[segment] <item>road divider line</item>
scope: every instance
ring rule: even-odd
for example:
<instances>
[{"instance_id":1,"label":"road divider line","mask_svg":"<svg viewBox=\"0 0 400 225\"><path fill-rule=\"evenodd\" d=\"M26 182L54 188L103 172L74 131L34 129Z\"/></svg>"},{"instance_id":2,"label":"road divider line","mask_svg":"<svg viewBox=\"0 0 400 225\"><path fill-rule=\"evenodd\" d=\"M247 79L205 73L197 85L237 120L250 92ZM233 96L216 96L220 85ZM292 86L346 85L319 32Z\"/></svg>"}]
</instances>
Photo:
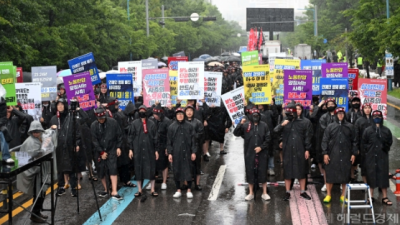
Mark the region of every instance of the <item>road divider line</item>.
<instances>
[{"instance_id":1,"label":"road divider line","mask_svg":"<svg viewBox=\"0 0 400 225\"><path fill-rule=\"evenodd\" d=\"M127 207L135 198L134 194L139 190L136 186L135 188L129 187L122 187L118 192L119 195L123 197L123 200L118 201L111 198L105 203L100 207L100 211L102 219L101 221L97 210L83 225L110 225L114 223L114 222ZM141 186L145 187L150 180L144 180ZM137 184L135 180L131 180L131 182Z\"/></svg>"},{"instance_id":2,"label":"road divider line","mask_svg":"<svg viewBox=\"0 0 400 225\"><path fill-rule=\"evenodd\" d=\"M388 105L397 109L400 110L400 107L388 102L387 101L387 105Z\"/></svg>"},{"instance_id":3,"label":"road divider line","mask_svg":"<svg viewBox=\"0 0 400 225\"><path fill-rule=\"evenodd\" d=\"M217 175L211 190L210 194L208 198L208 200L213 201L213 200L217 200L219 192L224 176L226 169L226 165L221 165L220 167Z\"/></svg>"}]
</instances>

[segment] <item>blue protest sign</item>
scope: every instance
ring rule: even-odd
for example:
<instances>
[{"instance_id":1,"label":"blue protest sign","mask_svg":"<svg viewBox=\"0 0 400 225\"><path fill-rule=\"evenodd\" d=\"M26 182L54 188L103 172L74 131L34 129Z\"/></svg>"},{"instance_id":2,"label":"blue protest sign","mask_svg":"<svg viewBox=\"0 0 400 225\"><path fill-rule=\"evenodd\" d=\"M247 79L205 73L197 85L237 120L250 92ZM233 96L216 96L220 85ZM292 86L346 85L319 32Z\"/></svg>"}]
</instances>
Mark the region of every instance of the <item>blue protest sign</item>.
<instances>
[{"instance_id":1,"label":"blue protest sign","mask_svg":"<svg viewBox=\"0 0 400 225\"><path fill-rule=\"evenodd\" d=\"M301 60L301 69L304 70L312 70L313 72L313 83L312 87L313 91L312 95L319 95L321 94L320 87L321 69L321 67L322 63L326 63L326 62L325 58L324 60Z\"/></svg>"},{"instance_id":2,"label":"blue protest sign","mask_svg":"<svg viewBox=\"0 0 400 225\"><path fill-rule=\"evenodd\" d=\"M95 61L93 54L92 52L86 54L70 60L68 62L70 69L71 70L73 75L74 74L81 73L87 71L90 73L92 85L98 84L101 83L98 70Z\"/></svg>"},{"instance_id":3,"label":"blue protest sign","mask_svg":"<svg viewBox=\"0 0 400 225\"><path fill-rule=\"evenodd\" d=\"M120 109L124 110L130 100L133 104L134 102L134 98L132 80L132 74L106 74L107 85L109 94L110 97L114 97L118 99Z\"/></svg>"},{"instance_id":4,"label":"blue protest sign","mask_svg":"<svg viewBox=\"0 0 400 225\"><path fill-rule=\"evenodd\" d=\"M348 79L346 78L321 78L320 81L320 87L322 99L333 98L334 98L338 107L343 107L347 112L348 108Z\"/></svg>"}]
</instances>

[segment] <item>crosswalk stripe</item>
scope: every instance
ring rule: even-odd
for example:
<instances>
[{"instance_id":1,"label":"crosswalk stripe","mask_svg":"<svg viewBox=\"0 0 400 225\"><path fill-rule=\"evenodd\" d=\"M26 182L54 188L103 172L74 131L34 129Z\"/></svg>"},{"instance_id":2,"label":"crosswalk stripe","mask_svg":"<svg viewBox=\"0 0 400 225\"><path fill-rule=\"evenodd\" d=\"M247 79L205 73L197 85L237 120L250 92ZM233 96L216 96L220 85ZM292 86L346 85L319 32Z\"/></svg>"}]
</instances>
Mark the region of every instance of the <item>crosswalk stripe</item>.
<instances>
[{"instance_id":1,"label":"crosswalk stripe","mask_svg":"<svg viewBox=\"0 0 400 225\"><path fill-rule=\"evenodd\" d=\"M226 165L221 165L219 169L218 173L214 181L214 183L209 196L208 199L208 200L212 201L213 200L217 200L219 192L224 176L226 169Z\"/></svg>"}]
</instances>

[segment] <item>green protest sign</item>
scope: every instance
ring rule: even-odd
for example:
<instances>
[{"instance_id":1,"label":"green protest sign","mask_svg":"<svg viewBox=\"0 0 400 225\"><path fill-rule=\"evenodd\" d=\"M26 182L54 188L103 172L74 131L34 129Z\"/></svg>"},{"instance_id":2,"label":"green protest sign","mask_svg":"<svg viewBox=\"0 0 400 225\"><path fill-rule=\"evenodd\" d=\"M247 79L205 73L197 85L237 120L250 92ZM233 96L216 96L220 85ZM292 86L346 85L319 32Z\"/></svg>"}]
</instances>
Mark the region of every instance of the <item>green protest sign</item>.
<instances>
[{"instance_id":1,"label":"green protest sign","mask_svg":"<svg viewBox=\"0 0 400 225\"><path fill-rule=\"evenodd\" d=\"M259 65L259 61L258 56L259 58L258 51L251 51L249 52L242 52L241 55L242 62L242 66L246 66Z\"/></svg>"},{"instance_id":2,"label":"green protest sign","mask_svg":"<svg viewBox=\"0 0 400 225\"><path fill-rule=\"evenodd\" d=\"M0 62L0 84L5 88L6 92L6 94L5 99L8 106L13 106L17 105L16 93L15 88L16 73L16 69L15 65L14 67L12 62Z\"/></svg>"}]
</instances>

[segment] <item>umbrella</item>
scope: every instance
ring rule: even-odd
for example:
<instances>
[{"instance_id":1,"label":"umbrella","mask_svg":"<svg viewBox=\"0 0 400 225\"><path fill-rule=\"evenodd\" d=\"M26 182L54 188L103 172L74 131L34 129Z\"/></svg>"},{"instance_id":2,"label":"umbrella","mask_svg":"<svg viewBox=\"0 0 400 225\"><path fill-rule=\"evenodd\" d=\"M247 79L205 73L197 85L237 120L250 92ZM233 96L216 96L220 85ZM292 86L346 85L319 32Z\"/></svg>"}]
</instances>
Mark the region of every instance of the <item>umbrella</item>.
<instances>
[{"instance_id":1,"label":"umbrella","mask_svg":"<svg viewBox=\"0 0 400 225\"><path fill-rule=\"evenodd\" d=\"M62 77L72 75L72 71L69 69L65 70L63 70L58 72L57 75L58 77Z\"/></svg>"},{"instance_id":2,"label":"umbrella","mask_svg":"<svg viewBox=\"0 0 400 225\"><path fill-rule=\"evenodd\" d=\"M217 62L211 62L207 64L209 65L207 66L223 66L221 63Z\"/></svg>"},{"instance_id":3,"label":"umbrella","mask_svg":"<svg viewBox=\"0 0 400 225\"><path fill-rule=\"evenodd\" d=\"M64 82L63 77L57 77L57 85L65 83Z\"/></svg>"},{"instance_id":4,"label":"umbrella","mask_svg":"<svg viewBox=\"0 0 400 225\"><path fill-rule=\"evenodd\" d=\"M204 59L210 58L211 56L207 54L202 54L204 55L199 56L199 58Z\"/></svg>"},{"instance_id":5,"label":"umbrella","mask_svg":"<svg viewBox=\"0 0 400 225\"><path fill-rule=\"evenodd\" d=\"M235 62L239 62L242 60L238 57L234 56L224 56L226 57L222 57L221 60L222 61Z\"/></svg>"},{"instance_id":6,"label":"umbrella","mask_svg":"<svg viewBox=\"0 0 400 225\"><path fill-rule=\"evenodd\" d=\"M235 52L231 54L233 55L231 56L235 56L240 57L241 55L239 53Z\"/></svg>"},{"instance_id":7,"label":"umbrella","mask_svg":"<svg viewBox=\"0 0 400 225\"><path fill-rule=\"evenodd\" d=\"M168 57L166 56L165 56L161 58L162 61L167 62L168 61Z\"/></svg>"},{"instance_id":8,"label":"umbrella","mask_svg":"<svg viewBox=\"0 0 400 225\"><path fill-rule=\"evenodd\" d=\"M197 58L195 58L191 61L205 61L205 59Z\"/></svg>"},{"instance_id":9,"label":"umbrella","mask_svg":"<svg viewBox=\"0 0 400 225\"><path fill-rule=\"evenodd\" d=\"M207 58L205 61L206 63L215 62L220 62L220 58L218 57L209 57L211 58Z\"/></svg>"},{"instance_id":10,"label":"umbrella","mask_svg":"<svg viewBox=\"0 0 400 225\"><path fill-rule=\"evenodd\" d=\"M163 62L158 62L158 67L166 67L167 65Z\"/></svg>"},{"instance_id":11,"label":"umbrella","mask_svg":"<svg viewBox=\"0 0 400 225\"><path fill-rule=\"evenodd\" d=\"M230 56L232 54L228 52L225 52L220 55L222 56Z\"/></svg>"}]
</instances>

